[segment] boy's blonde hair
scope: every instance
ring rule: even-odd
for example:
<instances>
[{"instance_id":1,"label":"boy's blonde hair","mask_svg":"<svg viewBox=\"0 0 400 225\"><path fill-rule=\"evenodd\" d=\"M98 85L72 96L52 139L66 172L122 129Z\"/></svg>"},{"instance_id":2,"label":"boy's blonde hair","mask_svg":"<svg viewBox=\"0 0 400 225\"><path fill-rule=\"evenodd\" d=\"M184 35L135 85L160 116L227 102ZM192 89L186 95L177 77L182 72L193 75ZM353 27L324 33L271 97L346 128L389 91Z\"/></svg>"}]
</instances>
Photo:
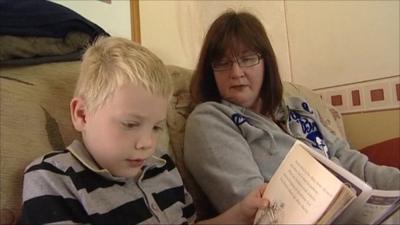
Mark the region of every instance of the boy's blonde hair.
<instances>
[{"instance_id":1,"label":"boy's blonde hair","mask_svg":"<svg viewBox=\"0 0 400 225\"><path fill-rule=\"evenodd\" d=\"M144 47L127 39L114 37L101 37L93 44L88 48L83 56L80 73L75 90L74 96L83 98L90 112L94 112L105 103L108 98L120 87L125 84L131 83L142 86L153 94L169 98L172 92L172 86L169 75L166 70L166 68L160 59L154 54Z\"/></svg>"}]
</instances>

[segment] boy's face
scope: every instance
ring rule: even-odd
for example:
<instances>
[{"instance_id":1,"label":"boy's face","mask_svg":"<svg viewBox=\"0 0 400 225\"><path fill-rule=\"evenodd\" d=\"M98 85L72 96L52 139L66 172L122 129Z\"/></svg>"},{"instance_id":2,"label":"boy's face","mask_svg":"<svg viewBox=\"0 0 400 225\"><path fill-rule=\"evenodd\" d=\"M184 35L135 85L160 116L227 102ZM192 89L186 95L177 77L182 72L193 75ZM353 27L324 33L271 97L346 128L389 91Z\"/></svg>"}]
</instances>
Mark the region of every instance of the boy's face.
<instances>
[{"instance_id":1,"label":"boy's face","mask_svg":"<svg viewBox=\"0 0 400 225\"><path fill-rule=\"evenodd\" d=\"M82 130L82 134L84 142L88 150L102 169L106 169L115 176L124 177L137 177L140 173L145 160L152 156L155 150L159 136L164 128L167 109L168 99L165 97L155 95L147 91L140 85L128 84L119 88L113 95L109 97L105 104L95 112L87 114L85 118L86 122Z\"/></svg>"}]
</instances>

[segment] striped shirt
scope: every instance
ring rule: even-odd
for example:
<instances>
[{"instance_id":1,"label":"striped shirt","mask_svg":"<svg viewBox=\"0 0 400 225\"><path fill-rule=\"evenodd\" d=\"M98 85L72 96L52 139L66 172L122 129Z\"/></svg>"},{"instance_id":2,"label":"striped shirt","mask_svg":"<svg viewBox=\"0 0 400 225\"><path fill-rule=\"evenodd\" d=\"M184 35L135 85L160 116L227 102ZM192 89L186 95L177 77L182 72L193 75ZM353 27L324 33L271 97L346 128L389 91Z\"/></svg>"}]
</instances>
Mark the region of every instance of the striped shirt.
<instances>
[{"instance_id":1,"label":"striped shirt","mask_svg":"<svg viewBox=\"0 0 400 225\"><path fill-rule=\"evenodd\" d=\"M74 141L66 150L48 153L32 162L25 170L23 193L23 205L21 219L21 224L43 224L47 223L68 224L75 223L98 224L185 224L195 222L195 211L192 198L185 188L177 169L168 154L154 154L162 157L154 157L146 162L139 179L130 178L114 177L107 171L98 167L83 145L78 141Z\"/></svg>"}]
</instances>

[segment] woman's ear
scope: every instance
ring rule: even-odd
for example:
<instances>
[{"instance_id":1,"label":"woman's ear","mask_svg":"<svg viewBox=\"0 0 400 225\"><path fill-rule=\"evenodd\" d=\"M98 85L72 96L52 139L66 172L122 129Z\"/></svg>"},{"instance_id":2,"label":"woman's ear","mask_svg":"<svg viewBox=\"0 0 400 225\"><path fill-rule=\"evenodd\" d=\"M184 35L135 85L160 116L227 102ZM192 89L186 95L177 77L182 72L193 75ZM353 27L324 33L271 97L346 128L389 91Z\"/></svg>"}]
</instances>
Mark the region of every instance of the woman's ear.
<instances>
[{"instance_id":1,"label":"woman's ear","mask_svg":"<svg viewBox=\"0 0 400 225\"><path fill-rule=\"evenodd\" d=\"M86 124L87 107L84 100L82 98L78 97L73 97L73 98L70 103L70 108L71 118L74 128L78 131L82 132Z\"/></svg>"}]
</instances>

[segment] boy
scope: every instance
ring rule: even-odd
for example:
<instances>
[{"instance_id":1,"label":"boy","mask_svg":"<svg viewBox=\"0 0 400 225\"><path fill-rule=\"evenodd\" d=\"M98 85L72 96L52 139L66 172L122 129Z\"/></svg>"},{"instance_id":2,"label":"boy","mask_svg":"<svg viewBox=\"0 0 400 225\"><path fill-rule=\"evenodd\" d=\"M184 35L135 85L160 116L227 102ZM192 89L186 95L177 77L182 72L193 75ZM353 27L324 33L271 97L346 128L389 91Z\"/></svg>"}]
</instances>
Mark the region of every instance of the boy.
<instances>
[{"instance_id":1,"label":"boy","mask_svg":"<svg viewBox=\"0 0 400 225\"><path fill-rule=\"evenodd\" d=\"M163 64L156 56L142 46L121 38L109 37L99 39L84 53L80 74L75 92L70 104L71 118L75 129L81 132L81 140L75 140L66 150L49 153L31 163L25 171L21 223L28 224L60 223L121 224L175 224L194 223L195 215L192 199L184 187L176 167L168 155L155 150L158 137L165 125L168 99L172 91L172 86ZM203 222L216 224L225 223L251 223L257 209L266 207L268 201L260 197L266 185L253 192L242 201L217 217Z\"/></svg>"}]
</instances>

